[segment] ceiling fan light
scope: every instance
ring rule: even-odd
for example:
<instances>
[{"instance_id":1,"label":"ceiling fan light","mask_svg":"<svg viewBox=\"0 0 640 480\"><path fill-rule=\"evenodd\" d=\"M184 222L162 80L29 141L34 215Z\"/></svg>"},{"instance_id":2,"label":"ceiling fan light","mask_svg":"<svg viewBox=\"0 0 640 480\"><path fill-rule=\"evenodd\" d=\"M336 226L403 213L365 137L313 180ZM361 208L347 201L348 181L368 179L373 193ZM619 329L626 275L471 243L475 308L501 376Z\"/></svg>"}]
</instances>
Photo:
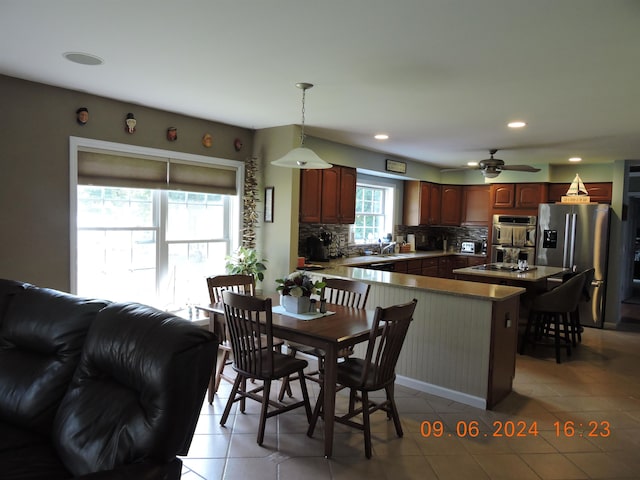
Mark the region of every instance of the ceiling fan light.
<instances>
[{"instance_id":1,"label":"ceiling fan light","mask_svg":"<svg viewBox=\"0 0 640 480\"><path fill-rule=\"evenodd\" d=\"M500 170L490 169L486 169L482 170L482 173L485 178L495 178L500 174Z\"/></svg>"},{"instance_id":2,"label":"ceiling fan light","mask_svg":"<svg viewBox=\"0 0 640 480\"><path fill-rule=\"evenodd\" d=\"M311 149L302 146L293 149L279 159L271 162L272 165L289 168L308 169L325 169L330 168L333 166L323 160Z\"/></svg>"}]
</instances>

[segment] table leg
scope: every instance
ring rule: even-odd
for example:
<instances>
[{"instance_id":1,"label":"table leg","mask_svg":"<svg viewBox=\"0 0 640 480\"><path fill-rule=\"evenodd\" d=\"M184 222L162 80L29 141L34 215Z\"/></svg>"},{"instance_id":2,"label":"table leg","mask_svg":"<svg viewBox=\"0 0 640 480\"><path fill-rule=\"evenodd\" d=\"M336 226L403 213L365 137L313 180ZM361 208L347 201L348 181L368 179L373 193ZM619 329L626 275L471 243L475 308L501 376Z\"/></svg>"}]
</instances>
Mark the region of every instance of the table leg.
<instances>
[{"instance_id":1,"label":"table leg","mask_svg":"<svg viewBox=\"0 0 640 480\"><path fill-rule=\"evenodd\" d=\"M335 407L335 402L337 378L337 354L338 350L336 344L325 347L324 371L324 400L323 409L324 429L325 439L324 437L325 458L330 458L332 453Z\"/></svg>"}]
</instances>

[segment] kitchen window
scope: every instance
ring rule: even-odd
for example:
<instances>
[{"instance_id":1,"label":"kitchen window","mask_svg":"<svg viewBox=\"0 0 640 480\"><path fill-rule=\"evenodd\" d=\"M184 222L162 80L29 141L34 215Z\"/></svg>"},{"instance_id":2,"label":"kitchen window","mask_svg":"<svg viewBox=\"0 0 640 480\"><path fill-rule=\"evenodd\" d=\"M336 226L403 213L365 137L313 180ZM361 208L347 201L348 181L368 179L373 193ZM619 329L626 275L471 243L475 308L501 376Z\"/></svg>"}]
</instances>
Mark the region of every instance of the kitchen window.
<instances>
[{"instance_id":1,"label":"kitchen window","mask_svg":"<svg viewBox=\"0 0 640 480\"><path fill-rule=\"evenodd\" d=\"M361 183L357 183L356 192L356 215L355 222L352 228L354 240L355 244L366 244L375 243L380 239L385 238L387 234L393 232L393 205L394 191L393 187L378 185Z\"/></svg>"},{"instance_id":2,"label":"kitchen window","mask_svg":"<svg viewBox=\"0 0 640 480\"><path fill-rule=\"evenodd\" d=\"M112 156L112 152L79 152L75 196L75 249L72 253L72 276L75 281L75 292L81 296L105 298L116 301L136 301L170 311L184 310L188 305L209 303L205 277L224 272L225 256L236 248L239 237L239 195L229 186L238 187L237 172L220 171L217 166L188 161L173 160L173 172L167 159L144 158L142 162L129 164L127 155ZM133 176L126 178L127 165L135 165ZM162 188L153 182L157 179L168 184ZM215 179L201 180L209 174L215 175ZM106 176L99 174L99 169L105 167ZM146 174L138 175L141 170L146 170Z\"/></svg>"}]
</instances>

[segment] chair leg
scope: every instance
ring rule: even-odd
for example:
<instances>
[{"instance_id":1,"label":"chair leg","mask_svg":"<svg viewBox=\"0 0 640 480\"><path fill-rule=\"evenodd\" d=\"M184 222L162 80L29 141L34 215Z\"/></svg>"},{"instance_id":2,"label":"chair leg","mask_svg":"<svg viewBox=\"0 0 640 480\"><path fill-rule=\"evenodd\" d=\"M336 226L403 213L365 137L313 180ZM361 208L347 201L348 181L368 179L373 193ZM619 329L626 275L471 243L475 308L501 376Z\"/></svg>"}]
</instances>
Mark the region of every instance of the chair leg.
<instances>
[{"instance_id":1,"label":"chair leg","mask_svg":"<svg viewBox=\"0 0 640 480\"><path fill-rule=\"evenodd\" d=\"M268 410L271 381L270 379L265 379L263 386L263 395L261 412L260 421L257 439L257 443L261 446L263 444L266 422Z\"/></svg>"},{"instance_id":2,"label":"chair leg","mask_svg":"<svg viewBox=\"0 0 640 480\"><path fill-rule=\"evenodd\" d=\"M240 409L241 413L245 413L246 403L246 398L247 397L243 396L240 400ZM246 393L247 389L246 385L247 379L246 377L242 377L242 391Z\"/></svg>"},{"instance_id":3,"label":"chair leg","mask_svg":"<svg viewBox=\"0 0 640 480\"><path fill-rule=\"evenodd\" d=\"M311 419L309 423L308 431L307 432L307 436L312 437L315 429L316 424L321 412L323 403L324 395L324 389L325 388L321 387L319 395L317 399Z\"/></svg>"},{"instance_id":4,"label":"chair leg","mask_svg":"<svg viewBox=\"0 0 640 480\"><path fill-rule=\"evenodd\" d=\"M303 370L302 369L298 372L300 385L303 398L305 410L308 422L310 422L312 418L312 412L311 410L309 396L307 388Z\"/></svg>"},{"instance_id":5,"label":"chair leg","mask_svg":"<svg viewBox=\"0 0 640 480\"><path fill-rule=\"evenodd\" d=\"M370 417L368 395L366 391L361 391L362 405L363 403L362 410L363 426L365 446L365 454L368 459L371 458L372 453L371 442L370 421Z\"/></svg>"},{"instance_id":6,"label":"chair leg","mask_svg":"<svg viewBox=\"0 0 640 480\"><path fill-rule=\"evenodd\" d=\"M567 353L568 356L571 356L571 349L572 345L571 334L570 330L571 330L569 322L570 322L570 313L562 313L561 316L563 325L564 337L564 341L566 345Z\"/></svg>"},{"instance_id":7,"label":"chair leg","mask_svg":"<svg viewBox=\"0 0 640 480\"><path fill-rule=\"evenodd\" d=\"M390 415L394 422L395 427L398 438L403 436L403 431L397 407L395 403L394 394L394 385L392 384L385 387L386 394L389 405L388 412L388 416Z\"/></svg>"},{"instance_id":8,"label":"chair leg","mask_svg":"<svg viewBox=\"0 0 640 480\"><path fill-rule=\"evenodd\" d=\"M282 382L280 390L278 396L278 401L282 402L282 401L284 397L285 393L291 398L293 395L292 396L292 391L290 385L290 378L287 376L282 379Z\"/></svg>"},{"instance_id":9,"label":"chair leg","mask_svg":"<svg viewBox=\"0 0 640 480\"><path fill-rule=\"evenodd\" d=\"M238 389L243 378L242 376L238 374L234 382L231 393L228 400L220 422L220 425L224 426L236 397Z\"/></svg>"},{"instance_id":10,"label":"chair leg","mask_svg":"<svg viewBox=\"0 0 640 480\"><path fill-rule=\"evenodd\" d=\"M554 328L554 343L556 359L556 363L561 363L560 352L560 336L559 319L558 314L553 314Z\"/></svg>"},{"instance_id":11,"label":"chair leg","mask_svg":"<svg viewBox=\"0 0 640 480\"><path fill-rule=\"evenodd\" d=\"M215 380L212 387L212 382L210 381L209 387L208 398L209 404L212 404L214 395L217 391L219 387L222 378L222 374L230 356L230 352L227 350L223 350L221 361L215 374Z\"/></svg>"}]
</instances>

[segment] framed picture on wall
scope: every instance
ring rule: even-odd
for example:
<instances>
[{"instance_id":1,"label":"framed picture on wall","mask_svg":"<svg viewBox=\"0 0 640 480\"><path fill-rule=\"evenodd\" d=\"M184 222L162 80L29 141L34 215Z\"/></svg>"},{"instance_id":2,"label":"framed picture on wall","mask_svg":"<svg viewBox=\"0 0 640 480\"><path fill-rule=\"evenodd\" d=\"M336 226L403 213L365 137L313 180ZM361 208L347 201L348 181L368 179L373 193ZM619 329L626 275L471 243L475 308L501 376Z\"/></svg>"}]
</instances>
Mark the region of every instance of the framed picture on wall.
<instances>
[{"instance_id":1,"label":"framed picture on wall","mask_svg":"<svg viewBox=\"0 0 640 480\"><path fill-rule=\"evenodd\" d=\"M269 223L273 223L273 217L274 195L274 187L265 187L265 193L264 200L265 198L264 218L264 222Z\"/></svg>"}]
</instances>

